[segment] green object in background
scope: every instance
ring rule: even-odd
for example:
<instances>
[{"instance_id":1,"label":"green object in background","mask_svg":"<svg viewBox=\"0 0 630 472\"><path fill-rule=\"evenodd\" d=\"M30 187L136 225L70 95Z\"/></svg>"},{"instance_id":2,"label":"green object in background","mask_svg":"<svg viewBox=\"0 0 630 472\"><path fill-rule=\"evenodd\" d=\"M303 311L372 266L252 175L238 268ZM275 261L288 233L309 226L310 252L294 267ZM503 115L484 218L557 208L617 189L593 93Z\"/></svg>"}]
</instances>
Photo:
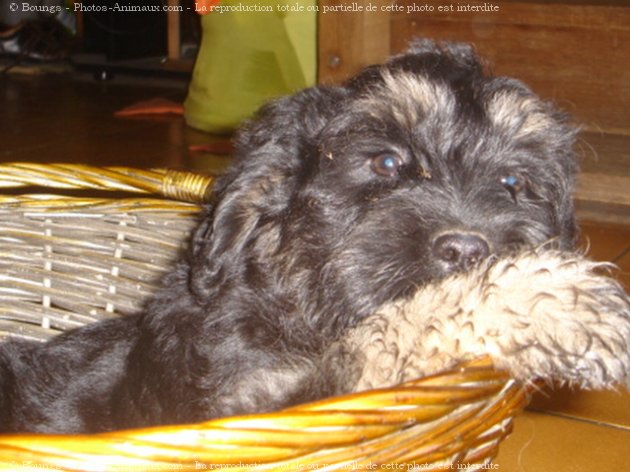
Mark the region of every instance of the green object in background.
<instances>
[{"instance_id":1,"label":"green object in background","mask_svg":"<svg viewBox=\"0 0 630 472\"><path fill-rule=\"evenodd\" d=\"M304 11L278 12L278 6L286 3L275 1L257 1L256 5L269 8L273 11L247 11L211 12L202 17L202 40L187 97L184 104L184 116L189 126L214 133L229 133L244 119L248 117L263 103L271 98L291 93L314 84L316 79L316 15L315 10L316 0L294 1L285 5L304 5ZM226 0L220 3L227 6L251 5L251 2Z\"/></svg>"}]
</instances>

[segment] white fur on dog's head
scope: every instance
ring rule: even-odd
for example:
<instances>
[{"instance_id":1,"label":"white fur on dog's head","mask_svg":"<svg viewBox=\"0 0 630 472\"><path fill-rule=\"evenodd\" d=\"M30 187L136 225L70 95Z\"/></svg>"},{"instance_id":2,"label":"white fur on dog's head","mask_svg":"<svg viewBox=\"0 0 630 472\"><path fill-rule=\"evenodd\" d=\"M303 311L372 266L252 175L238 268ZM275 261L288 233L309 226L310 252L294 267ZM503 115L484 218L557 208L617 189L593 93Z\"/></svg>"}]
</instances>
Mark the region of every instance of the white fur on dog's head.
<instances>
[{"instance_id":1,"label":"white fur on dog's head","mask_svg":"<svg viewBox=\"0 0 630 472\"><path fill-rule=\"evenodd\" d=\"M441 282L421 288L411 300L388 304L356 328L344 344L365 362L356 390L387 386L449 368L461 361L488 354L492 357L497 367L508 370L515 378L525 382L538 378L566 382L588 388L604 388L619 383L629 385L630 359L630 298L616 281L600 272L606 265L598 264L575 255L549 250L537 250L485 263L473 271L453 276Z\"/></svg>"}]
</instances>

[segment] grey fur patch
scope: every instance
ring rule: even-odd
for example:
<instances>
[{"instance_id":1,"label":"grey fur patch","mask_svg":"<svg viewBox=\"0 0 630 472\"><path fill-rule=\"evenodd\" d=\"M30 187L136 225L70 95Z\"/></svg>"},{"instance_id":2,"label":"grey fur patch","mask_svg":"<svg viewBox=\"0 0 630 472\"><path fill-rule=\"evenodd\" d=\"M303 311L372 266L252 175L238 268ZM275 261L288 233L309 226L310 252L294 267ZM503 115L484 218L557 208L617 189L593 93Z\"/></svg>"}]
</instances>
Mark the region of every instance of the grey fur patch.
<instances>
[{"instance_id":1,"label":"grey fur patch","mask_svg":"<svg viewBox=\"0 0 630 472\"><path fill-rule=\"evenodd\" d=\"M411 128L419 123L429 116L439 115L448 117L454 114L456 102L452 92L446 85L423 76L399 71L385 70L381 73L383 81L382 85L378 86L366 97L357 103L357 108L368 112L372 116L377 118L389 115L393 117L404 126Z\"/></svg>"},{"instance_id":2,"label":"grey fur patch","mask_svg":"<svg viewBox=\"0 0 630 472\"><path fill-rule=\"evenodd\" d=\"M519 139L531 135L544 132L545 129L554 126L554 122L543 102L534 96L524 96L513 91L502 91L495 94L493 98L486 103L486 111L493 125L498 128L508 132L515 139Z\"/></svg>"}]
</instances>

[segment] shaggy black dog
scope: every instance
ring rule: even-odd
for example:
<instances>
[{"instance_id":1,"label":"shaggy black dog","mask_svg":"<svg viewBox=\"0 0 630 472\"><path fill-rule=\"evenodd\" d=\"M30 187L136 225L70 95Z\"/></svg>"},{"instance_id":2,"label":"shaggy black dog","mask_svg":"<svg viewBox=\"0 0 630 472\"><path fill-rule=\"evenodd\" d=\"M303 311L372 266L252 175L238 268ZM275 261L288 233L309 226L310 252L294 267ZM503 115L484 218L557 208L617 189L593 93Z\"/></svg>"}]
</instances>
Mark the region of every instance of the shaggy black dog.
<instances>
[{"instance_id":1,"label":"shaggy black dog","mask_svg":"<svg viewBox=\"0 0 630 472\"><path fill-rule=\"evenodd\" d=\"M327 346L385 302L409 296L418 286L470 267L485 257L553 240L558 248L572 248L576 234L571 197L575 163L572 149L575 133L564 117L515 79L488 76L469 45L420 42L385 64L368 68L342 86L312 88L266 105L240 133L236 142L237 161L216 184L213 200L192 239L189 253L166 278L164 286L141 314L103 322L61 335L44 345L12 342L0 347L0 431L76 432L100 431L154 424L194 422L220 416L274 409L336 393L345 365L322 368L320 359Z\"/></svg>"}]
</instances>

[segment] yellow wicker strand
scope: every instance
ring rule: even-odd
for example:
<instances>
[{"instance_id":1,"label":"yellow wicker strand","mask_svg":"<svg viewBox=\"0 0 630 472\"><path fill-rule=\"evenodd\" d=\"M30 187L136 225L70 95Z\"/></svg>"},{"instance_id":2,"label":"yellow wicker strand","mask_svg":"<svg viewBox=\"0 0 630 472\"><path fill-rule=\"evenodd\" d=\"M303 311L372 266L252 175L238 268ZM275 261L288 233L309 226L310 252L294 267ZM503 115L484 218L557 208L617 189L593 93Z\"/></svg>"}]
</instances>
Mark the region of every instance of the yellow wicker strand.
<instances>
[{"instance_id":1,"label":"yellow wicker strand","mask_svg":"<svg viewBox=\"0 0 630 472\"><path fill-rule=\"evenodd\" d=\"M76 164L45 164L12 163L0 165L0 186L5 188L32 187L67 189L92 189L147 193L159 193L162 175L165 171L156 170L152 171L133 171L127 172L125 168L112 167L108 168L96 168L91 166Z\"/></svg>"},{"instance_id":2,"label":"yellow wicker strand","mask_svg":"<svg viewBox=\"0 0 630 472\"><path fill-rule=\"evenodd\" d=\"M164 175L163 184L161 190L161 194L168 198L177 200L202 203L208 200L213 180L211 177L179 171L170 170Z\"/></svg>"},{"instance_id":3,"label":"yellow wicker strand","mask_svg":"<svg viewBox=\"0 0 630 472\"><path fill-rule=\"evenodd\" d=\"M85 198L39 194L14 196L0 195L0 207L26 212L57 213L64 211L70 212L79 210L94 211L101 211L107 213L119 213L149 211L172 213L198 213L200 209L197 204L151 198L130 198L117 200L101 198Z\"/></svg>"},{"instance_id":4,"label":"yellow wicker strand","mask_svg":"<svg viewBox=\"0 0 630 472\"><path fill-rule=\"evenodd\" d=\"M143 170L121 167L110 167L102 168L76 164L45 164L11 163L0 165L0 188L38 187L45 188L70 189L84 189L118 191L138 193L146 193L163 196L170 199L192 202L202 202L206 200L213 181L213 177L186 172L161 169Z\"/></svg>"},{"instance_id":5,"label":"yellow wicker strand","mask_svg":"<svg viewBox=\"0 0 630 472\"><path fill-rule=\"evenodd\" d=\"M483 408L483 402L477 402L470 405L466 405L432 424L414 427L402 432L395 438L386 438L386 441L381 441L372 448L369 455L365 455L357 464L361 468L366 469L371 463L384 464L396 462L411 451L419 458L430 456L447 448L449 452L440 454L440 459L451 456L462 448L462 443L453 441L462 437L470 423L475 421L479 413Z\"/></svg>"},{"instance_id":6,"label":"yellow wicker strand","mask_svg":"<svg viewBox=\"0 0 630 472\"><path fill-rule=\"evenodd\" d=\"M442 400L446 405L450 402L455 404L465 399L473 400L477 398L481 398L496 393L501 390L503 383L499 380L504 376L499 372L491 381L480 385L470 385L466 386L458 385L435 385L425 386L423 379L407 383L407 388L374 390L367 392L359 392L353 398L341 397L331 400L313 403L307 406L299 407L315 411L325 408L329 409L334 407L340 410L368 409L375 404L380 405L387 404L400 406L417 400L420 392L424 401L429 404L436 400ZM446 375L446 381L450 380L450 375Z\"/></svg>"},{"instance_id":7,"label":"yellow wicker strand","mask_svg":"<svg viewBox=\"0 0 630 472\"><path fill-rule=\"evenodd\" d=\"M431 442L431 434L433 425L402 425L397 429L389 434L358 443L348 448L324 448L313 450L310 454L274 464L274 470L302 470L306 469L329 470L334 470L350 463L355 470L369 470L373 464L387 463L384 455L391 456L396 456L402 445L411 441L412 446L420 448L424 442L429 442L432 449L442 445ZM260 470L265 469L262 465L253 470ZM465 418L457 416L461 421ZM442 422L438 422L438 428ZM471 416L475 415L473 410Z\"/></svg>"},{"instance_id":8,"label":"yellow wicker strand","mask_svg":"<svg viewBox=\"0 0 630 472\"><path fill-rule=\"evenodd\" d=\"M444 439L440 441L438 435L434 439L437 443L442 443L442 448L430 454L420 448L409 448L404 454L400 453L396 459L403 462L415 462L421 458L426 461L428 456L432 456L430 461L440 461L453 456L465 449L474 450L479 447L504 438L512 429L505 426L505 421L510 421L513 414L525 406L528 397L526 389L521 389L514 381L508 381L502 394L492 399L468 421L457 421L454 425L454 429L444 429Z\"/></svg>"}]
</instances>

